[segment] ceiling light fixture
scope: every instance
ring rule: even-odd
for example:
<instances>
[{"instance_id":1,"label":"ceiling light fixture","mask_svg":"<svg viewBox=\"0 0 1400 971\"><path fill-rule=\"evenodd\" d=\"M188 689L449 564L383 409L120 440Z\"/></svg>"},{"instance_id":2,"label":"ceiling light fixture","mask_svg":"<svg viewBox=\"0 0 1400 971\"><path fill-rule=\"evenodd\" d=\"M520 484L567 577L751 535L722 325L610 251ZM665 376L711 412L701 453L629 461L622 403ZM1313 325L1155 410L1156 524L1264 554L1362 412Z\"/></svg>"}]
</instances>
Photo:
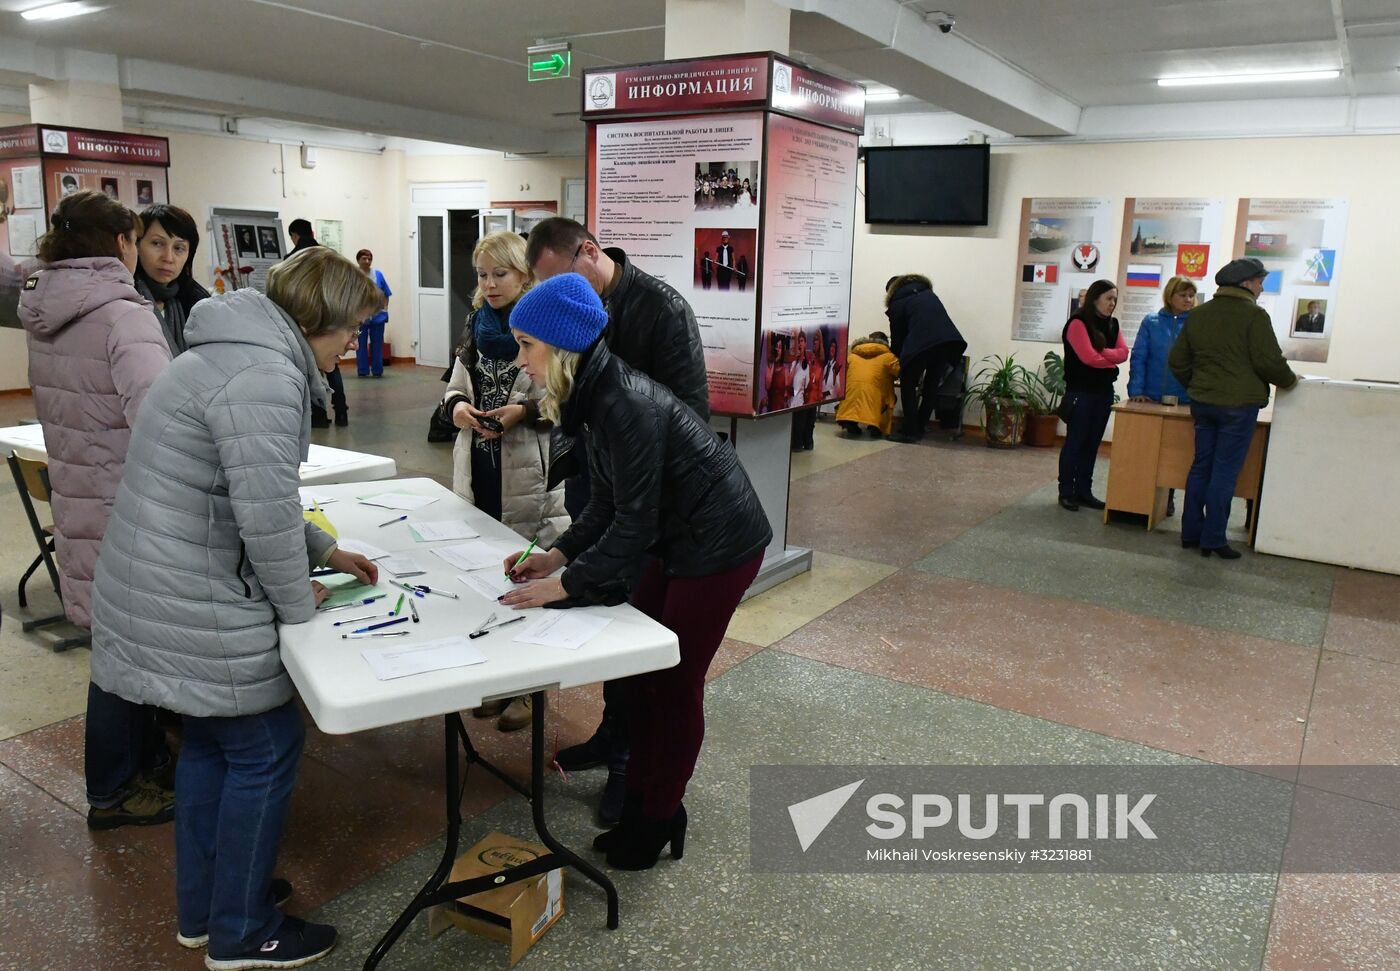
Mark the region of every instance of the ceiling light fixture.
<instances>
[{"instance_id":1,"label":"ceiling light fixture","mask_svg":"<svg viewBox=\"0 0 1400 971\"><path fill-rule=\"evenodd\" d=\"M893 101L901 98L901 92L895 89L884 86L871 86L866 89L866 102L876 102Z\"/></svg>"},{"instance_id":2,"label":"ceiling light fixture","mask_svg":"<svg viewBox=\"0 0 1400 971\"><path fill-rule=\"evenodd\" d=\"M1341 72L1337 70L1318 70L1293 72L1253 74L1213 75L1199 76L1158 78L1157 85L1164 87L1170 87L1283 82L1325 80L1339 77Z\"/></svg>"},{"instance_id":3,"label":"ceiling light fixture","mask_svg":"<svg viewBox=\"0 0 1400 971\"><path fill-rule=\"evenodd\" d=\"M23 11L21 15L23 19L31 21L51 21L69 18L97 12L101 7L81 2L60 2L42 6Z\"/></svg>"}]
</instances>

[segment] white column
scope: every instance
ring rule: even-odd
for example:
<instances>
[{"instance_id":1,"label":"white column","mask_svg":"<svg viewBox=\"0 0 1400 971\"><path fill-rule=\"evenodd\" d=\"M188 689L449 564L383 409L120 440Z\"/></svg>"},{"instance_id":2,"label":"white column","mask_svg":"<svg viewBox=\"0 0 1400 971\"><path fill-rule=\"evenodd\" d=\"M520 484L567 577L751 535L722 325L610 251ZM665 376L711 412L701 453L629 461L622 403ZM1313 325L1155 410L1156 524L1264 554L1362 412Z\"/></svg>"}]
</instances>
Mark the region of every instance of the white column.
<instances>
[{"instance_id":1,"label":"white column","mask_svg":"<svg viewBox=\"0 0 1400 971\"><path fill-rule=\"evenodd\" d=\"M665 58L669 60L733 53L771 50L785 55L789 49L790 10L769 0L667 0L665 27Z\"/></svg>"},{"instance_id":2,"label":"white column","mask_svg":"<svg viewBox=\"0 0 1400 971\"><path fill-rule=\"evenodd\" d=\"M62 50L55 57L53 77L29 85L30 114L32 123L113 131L123 131L123 104L117 57L110 55L86 51Z\"/></svg>"},{"instance_id":3,"label":"white column","mask_svg":"<svg viewBox=\"0 0 1400 971\"><path fill-rule=\"evenodd\" d=\"M750 477L775 534L757 578L749 590L751 596L811 569L811 550L787 546L788 497L791 468L790 442L792 415L781 415L760 419L714 419L715 429L731 437L741 462ZM665 56L668 60L770 50L786 54L789 48L790 10L768 0L666 0Z\"/></svg>"}]
</instances>

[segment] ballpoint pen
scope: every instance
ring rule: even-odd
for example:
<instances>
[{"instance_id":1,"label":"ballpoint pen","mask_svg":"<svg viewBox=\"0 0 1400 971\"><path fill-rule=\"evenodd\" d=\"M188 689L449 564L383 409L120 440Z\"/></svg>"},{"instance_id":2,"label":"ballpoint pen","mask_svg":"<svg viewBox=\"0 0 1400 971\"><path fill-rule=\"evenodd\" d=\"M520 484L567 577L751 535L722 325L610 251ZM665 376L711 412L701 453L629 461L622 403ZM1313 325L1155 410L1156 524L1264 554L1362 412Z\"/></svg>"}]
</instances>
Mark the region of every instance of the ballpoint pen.
<instances>
[{"instance_id":1,"label":"ballpoint pen","mask_svg":"<svg viewBox=\"0 0 1400 971\"><path fill-rule=\"evenodd\" d=\"M393 610L391 613L392 616L397 616L401 615L405 600L405 594L401 593Z\"/></svg>"},{"instance_id":2,"label":"ballpoint pen","mask_svg":"<svg viewBox=\"0 0 1400 971\"><path fill-rule=\"evenodd\" d=\"M391 584L404 590L418 598L424 597L424 591L418 587L394 579Z\"/></svg>"},{"instance_id":3,"label":"ballpoint pen","mask_svg":"<svg viewBox=\"0 0 1400 971\"><path fill-rule=\"evenodd\" d=\"M476 639L504 626L520 621L525 620L526 616L520 615L490 626L485 626L469 634L469 639Z\"/></svg>"},{"instance_id":4,"label":"ballpoint pen","mask_svg":"<svg viewBox=\"0 0 1400 971\"><path fill-rule=\"evenodd\" d=\"M341 634L342 639L357 639L387 637L408 636L409 631L395 631L393 632L365 633L359 633Z\"/></svg>"},{"instance_id":5,"label":"ballpoint pen","mask_svg":"<svg viewBox=\"0 0 1400 971\"><path fill-rule=\"evenodd\" d=\"M418 623L420 619L414 600L410 599L408 603L410 610L413 623Z\"/></svg>"},{"instance_id":6,"label":"ballpoint pen","mask_svg":"<svg viewBox=\"0 0 1400 971\"><path fill-rule=\"evenodd\" d=\"M449 598L456 600L460 599L457 594L440 590L436 590L426 585L417 585L415 589L422 592Z\"/></svg>"},{"instance_id":7,"label":"ballpoint pen","mask_svg":"<svg viewBox=\"0 0 1400 971\"><path fill-rule=\"evenodd\" d=\"M405 514L378 525L381 528L386 527L395 523L404 521L408 519L408 515Z\"/></svg>"},{"instance_id":8,"label":"ballpoint pen","mask_svg":"<svg viewBox=\"0 0 1400 971\"><path fill-rule=\"evenodd\" d=\"M379 594L374 596L330 607L320 608L320 613L329 612L337 610L360 606L372 603L387 596L387 594Z\"/></svg>"},{"instance_id":9,"label":"ballpoint pen","mask_svg":"<svg viewBox=\"0 0 1400 971\"><path fill-rule=\"evenodd\" d=\"M353 634L361 634L408 622L406 618L397 618L366 626L349 632Z\"/></svg>"},{"instance_id":10,"label":"ballpoint pen","mask_svg":"<svg viewBox=\"0 0 1400 971\"><path fill-rule=\"evenodd\" d=\"M529 545L516 562L506 573L506 577L512 577L517 569L521 566L530 555L537 544L538 535L531 540Z\"/></svg>"},{"instance_id":11,"label":"ballpoint pen","mask_svg":"<svg viewBox=\"0 0 1400 971\"><path fill-rule=\"evenodd\" d=\"M333 626L339 627L367 620L373 620L395 616L392 612L388 614L362 615L357 617L335 622Z\"/></svg>"}]
</instances>

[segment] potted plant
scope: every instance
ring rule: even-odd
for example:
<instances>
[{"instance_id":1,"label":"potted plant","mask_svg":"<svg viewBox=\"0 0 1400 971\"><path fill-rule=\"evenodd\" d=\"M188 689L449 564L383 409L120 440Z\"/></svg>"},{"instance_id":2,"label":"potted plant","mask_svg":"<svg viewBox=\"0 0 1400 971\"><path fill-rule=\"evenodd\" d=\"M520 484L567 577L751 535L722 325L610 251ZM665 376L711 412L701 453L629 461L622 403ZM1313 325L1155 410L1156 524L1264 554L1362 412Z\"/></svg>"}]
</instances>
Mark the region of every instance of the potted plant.
<instances>
[{"instance_id":1,"label":"potted plant","mask_svg":"<svg viewBox=\"0 0 1400 971\"><path fill-rule=\"evenodd\" d=\"M969 399L981 403L986 442L989 447L1014 448L1021 444L1035 375L1014 360L1014 354L1004 358L1000 356L989 356L978 363L982 365L967 392Z\"/></svg>"},{"instance_id":2,"label":"potted plant","mask_svg":"<svg viewBox=\"0 0 1400 971\"><path fill-rule=\"evenodd\" d=\"M1045 356L1040 368L1033 376L1034 382L1030 399L1031 414L1028 418L1025 443L1034 447L1052 447L1055 443L1059 419L1057 412L1065 392L1065 380L1063 359L1060 354L1050 350Z\"/></svg>"}]
</instances>

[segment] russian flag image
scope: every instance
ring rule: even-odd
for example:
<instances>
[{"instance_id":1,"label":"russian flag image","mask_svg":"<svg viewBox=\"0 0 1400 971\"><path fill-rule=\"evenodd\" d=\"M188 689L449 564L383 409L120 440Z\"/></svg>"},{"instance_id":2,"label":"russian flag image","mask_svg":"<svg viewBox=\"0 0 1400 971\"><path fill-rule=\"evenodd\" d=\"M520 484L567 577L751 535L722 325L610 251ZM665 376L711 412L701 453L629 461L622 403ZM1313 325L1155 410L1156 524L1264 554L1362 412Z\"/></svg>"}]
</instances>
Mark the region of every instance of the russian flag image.
<instances>
[{"instance_id":1,"label":"russian flag image","mask_svg":"<svg viewBox=\"0 0 1400 971\"><path fill-rule=\"evenodd\" d=\"M1128 264L1126 272L1126 285L1130 287L1140 287L1155 288L1161 285L1161 266L1153 264Z\"/></svg>"},{"instance_id":2,"label":"russian flag image","mask_svg":"<svg viewBox=\"0 0 1400 971\"><path fill-rule=\"evenodd\" d=\"M1053 284L1058 282L1058 264L1035 264L1033 265L1023 265L1022 281L1032 283L1044 283Z\"/></svg>"}]
</instances>

